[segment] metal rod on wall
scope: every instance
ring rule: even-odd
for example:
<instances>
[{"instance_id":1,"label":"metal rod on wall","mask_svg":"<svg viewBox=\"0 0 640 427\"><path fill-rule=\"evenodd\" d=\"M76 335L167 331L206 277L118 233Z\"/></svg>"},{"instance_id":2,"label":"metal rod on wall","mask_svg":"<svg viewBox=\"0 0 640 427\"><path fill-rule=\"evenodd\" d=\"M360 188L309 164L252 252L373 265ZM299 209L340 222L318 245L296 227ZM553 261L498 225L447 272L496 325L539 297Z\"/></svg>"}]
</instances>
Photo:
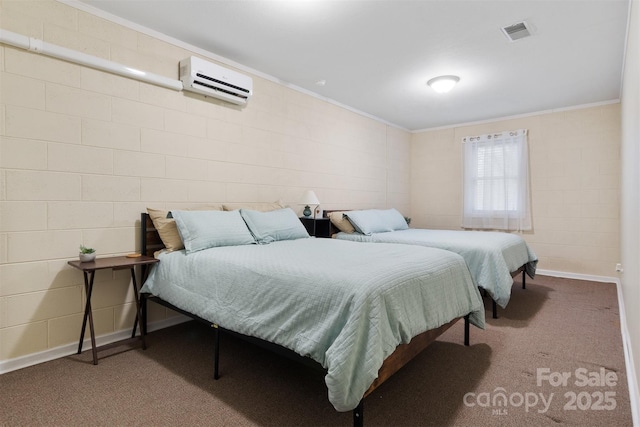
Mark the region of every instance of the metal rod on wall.
<instances>
[{"instance_id":1,"label":"metal rod on wall","mask_svg":"<svg viewBox=\"0 0 640 427\"><path fill-rule=\"evenodd\" d=\"M4 44L20 48L78 64L130 78L178 91L182 90L183 86L181 81L156 74L136 69L125 65L77 51L53 44L45 42L39 39L29 37L6 30L0 28L0 42Z\"/></svg>"}]
</instances>

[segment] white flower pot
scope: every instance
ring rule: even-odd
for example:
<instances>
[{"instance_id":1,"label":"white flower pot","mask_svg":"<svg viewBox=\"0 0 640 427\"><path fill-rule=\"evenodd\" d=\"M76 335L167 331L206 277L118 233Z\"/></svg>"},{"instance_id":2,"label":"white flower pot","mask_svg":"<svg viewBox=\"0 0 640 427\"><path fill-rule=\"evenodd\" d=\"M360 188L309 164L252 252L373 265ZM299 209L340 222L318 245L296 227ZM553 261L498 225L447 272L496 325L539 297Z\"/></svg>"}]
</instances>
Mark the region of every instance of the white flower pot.
<instances>
[{"instance_id":1,"label":"white flower pot","mask_svg":"<svg viewBox=\"0 0 640 427\"><path fill-rule=\"evenodd\" d=\"M91 262L95 260L96 254L94 251L93 253L89 253L83 254L84 253L79 253L79 260L82 262Z\"/></svg>"}]
</instances>

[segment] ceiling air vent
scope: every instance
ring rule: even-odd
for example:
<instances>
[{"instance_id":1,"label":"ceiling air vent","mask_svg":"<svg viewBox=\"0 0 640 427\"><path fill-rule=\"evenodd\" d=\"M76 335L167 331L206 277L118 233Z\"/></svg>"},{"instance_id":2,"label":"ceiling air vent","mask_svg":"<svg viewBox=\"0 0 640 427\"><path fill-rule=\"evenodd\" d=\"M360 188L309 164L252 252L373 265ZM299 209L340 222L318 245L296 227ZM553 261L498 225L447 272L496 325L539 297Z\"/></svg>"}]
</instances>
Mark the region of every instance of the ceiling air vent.
<instances>
[{"instance_id":1,"label":"ceiling air vent","mask_svg":"<svg viewBox=\"0 0 640 427\"><path fill-rule=\"evenodd\" d=\"M515 41L524 38L529 37L531 34L529 26L525 21L520 22L501 28L502 31L509 41Z\"/></svg>"}]
</instances>

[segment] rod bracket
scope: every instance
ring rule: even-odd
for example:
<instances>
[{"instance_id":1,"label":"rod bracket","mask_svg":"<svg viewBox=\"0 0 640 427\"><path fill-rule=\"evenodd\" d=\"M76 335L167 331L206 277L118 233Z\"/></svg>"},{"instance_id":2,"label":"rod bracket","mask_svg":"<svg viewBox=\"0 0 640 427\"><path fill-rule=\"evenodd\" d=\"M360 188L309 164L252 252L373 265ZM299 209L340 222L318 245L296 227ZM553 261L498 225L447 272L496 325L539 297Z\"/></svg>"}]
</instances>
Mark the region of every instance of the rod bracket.
<instances>
[{"instance_id":1,"label":"rod bracket","mask_svg":"<svg viewBox=\"0 0 640 427\"><path fill-rule=\"evenodd\" d=\"M43 48L43 42L41 39L37 39L32 37L29 37L29 45L28 50L33 52L40 53L42 52Z\"/></svg>"}]
</instances>

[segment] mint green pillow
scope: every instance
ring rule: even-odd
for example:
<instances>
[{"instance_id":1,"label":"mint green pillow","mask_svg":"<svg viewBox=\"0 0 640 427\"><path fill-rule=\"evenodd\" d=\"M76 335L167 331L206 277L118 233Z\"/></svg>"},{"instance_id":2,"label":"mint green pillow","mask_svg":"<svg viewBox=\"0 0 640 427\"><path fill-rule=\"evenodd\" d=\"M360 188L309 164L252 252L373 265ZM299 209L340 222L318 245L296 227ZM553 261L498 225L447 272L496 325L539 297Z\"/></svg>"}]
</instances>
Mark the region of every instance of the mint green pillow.
<instances>
[{"instance_id":1,"label":"mint green pillow","mask_svg":"<svg viewBox=\"0 0 640 427\"><path fill-rule=\"evenodd\" d=\"M369 235L374 233L391 232L389 231L403 230L408 228L406 221L400 212L393 208L386 210L378 210L374 209L354 211L345 211L344 213L357 231L362 234Z\"/></svg>"},{"instance_id":2,"label":"mint green pillow","mask_svg":"<svg viewBox=\"0 0 640 427\"><path fill-rule=\"evenodd\" d=\"M388 227L395 231L408 229L409 227L405 218L398 210L393 208L389 209L380 211L381 216Z\"/></svg>"},{"instance_id":3,"label":"mint green pillow","mask_svg":"<svg viewBox=\"0 0 640 427\"><path fill-rule=\"evenodd\" d=\"M231 246L252 244L256 243L246 224L238 211L187 211L173 210L171 213L176 222L179 233L184 243L186 253L191 253L210 248L224 246Z\"/></svg>"},{"instance_id":4,"label":"mint green pillow","mask_svg":"<svg viewBox=\"0 0 640 427\"><path fill-rule=\"evenodd\" d=\"M241 209L240 212L256 241L260 244L266 244L276 241L287 240L291 240L310 237L304 226L299 219L293 210L289 208L285 208L268 212L262 212L246 209Z\"/></svg>"}]
</instances>

